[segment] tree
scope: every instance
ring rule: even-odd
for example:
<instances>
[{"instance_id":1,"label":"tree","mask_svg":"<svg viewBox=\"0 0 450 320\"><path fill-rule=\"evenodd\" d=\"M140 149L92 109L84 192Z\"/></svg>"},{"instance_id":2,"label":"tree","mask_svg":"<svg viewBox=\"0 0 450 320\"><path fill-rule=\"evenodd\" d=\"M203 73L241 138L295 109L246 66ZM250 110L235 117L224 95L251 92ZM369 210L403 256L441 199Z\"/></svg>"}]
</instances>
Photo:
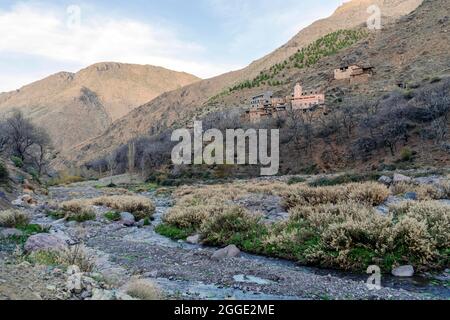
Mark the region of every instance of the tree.
<instances>
[{"instance_id":1,"label":"tree","mask_svg":"<svg viewBox=\"0 0 450 320\"><path fill-rule=\"evenodd\" d=\"M24 117L23 113L15 109L10 116L0 123L0 152L5 153L9 156L13 156L18 158L24 163L34 168L38 171L39 175L43 173L50 161L52 149L51 144L51 139L45 130L32 124L30 120Z\"/></svg>"}]
</instances>

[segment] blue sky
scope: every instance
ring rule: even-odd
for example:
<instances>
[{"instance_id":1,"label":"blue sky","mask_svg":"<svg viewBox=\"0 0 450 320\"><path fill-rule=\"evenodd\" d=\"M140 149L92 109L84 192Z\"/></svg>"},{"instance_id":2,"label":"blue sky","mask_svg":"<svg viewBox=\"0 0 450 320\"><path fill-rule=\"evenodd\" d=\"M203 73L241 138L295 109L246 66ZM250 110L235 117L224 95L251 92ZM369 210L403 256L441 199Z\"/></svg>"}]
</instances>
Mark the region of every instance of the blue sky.
<instances>
[{"instance_id":1,"label":"blue sky","mask_svg":"<svg viewBox=\"0 0 450 320\"><path fill-rule=\"evenodd\" d=\"M97 0L93 1L39 0L20 1L0 0L0 92L11 90L59 71L76 71L91 64L102 61L113 61L157 65L176 70L189 72L203 78L210 77L241 68L275 49L286 42L300 30L317 19L327 17L344 1L340 0L130 0Z\"/></svg>"}]
</instances>

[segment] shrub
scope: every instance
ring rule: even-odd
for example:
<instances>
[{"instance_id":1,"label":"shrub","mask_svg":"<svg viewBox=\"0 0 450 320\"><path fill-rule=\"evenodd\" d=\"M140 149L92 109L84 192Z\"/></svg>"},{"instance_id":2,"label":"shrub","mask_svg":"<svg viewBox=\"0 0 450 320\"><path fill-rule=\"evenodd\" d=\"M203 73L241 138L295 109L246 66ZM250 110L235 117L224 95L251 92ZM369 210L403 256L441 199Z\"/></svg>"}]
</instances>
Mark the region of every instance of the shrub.
<instances>
[{"instance_id":1,"label":"shrub","mask_svg":"<svg viewBox=\"0 0 450 320\"><path fill-rule=\"evenodd\" d=\"M68 175L64 175L62 176L57 178L51 179L48 183L49 186L64 185L81 182L85 181L85 179L83 177L79 176Z\"/></svg>"},{"instance_id":2,"label":"shrub","mask_svg":"<svg viewBox=\"0 0 450 320\"><path fill-rule=\"evenodd\" d=\"M129 283L126 287L126 293L132 297L137 299L144 300L162 300L164 297L164 295L160 288L149 280L139 279L138 280L134 280Z\"/></svg>"},{"instance_id":3,"label":"shrub","mask_svg":"<svg viewBox=\"0 0 450 320\"><path fill-rule=\"evenodd\" d=\"M370 205L378 205L384 202L390 193L387 187L381 184L372 182L366 183L357 183L340 186L324 187L318 187L316 188L304 186L293 186L287 191L282 193L284 204L288 209L299 205L311 206L329 203L336 204L342 202L346 202L350 200L357 201Z\"/></svg>"},{"instance_id":4,"label":"shrub","mask_svg":"<svg viewBox=\"0 0 450 320\"><path fill-rule=\"evenodd\" d=\"M0 183L5 183L7 182L9 178L9 174L7 169L5 165L1 162L0 163Z\"/></svg>"},{"instance_id":5,"label":"shrub","mask_svg":"<svg viewBox=\"0 0 450 320\"><path fill-rule=\"evenodd\" d=\"M36 264L52 266L61 266L66 268L70 266L75 265L79 267L81 272L92 272L95 267L94 256L88 253L85 247L81 245L77 245L66 249L50 250L41 250L30 253L27 257L27 260L32 263Z\"/></svg>"},{"instance_id":6,"label":"shrub","mask_svg":"<svg viewBox=\"0 0 450 320\"><path fill-rule=\"evenodd\" d=\"M260 238L264 228L260 223L260 217L252 215L243 208L238 206L231 206L224 209L221 213L207 217L203 222L200 228L200 232L205 243L213 245L232 244L242 247L252 245L247 242L254 242L256 238Z\"/></svg>"},{"instance_id":7,"label":"shrub","mask_svg":"<svg viewBox=\"0 0 450 320\"><path fill-rule=\"evenodd\" d=\"M406 147L401 150L401 160L405 162L410 161L412 160L413 154L412 150L410 148Z\"/></svg>"},{"instance_id":8,"label":"shrub","mask_svg":"<svg viewBox=\"0 0 450 320\"><path fill-rule=\"evenodd\" d=\"M301 177L293 177L288 180L288 185L290 185L302 183L306 181L306 179Z\"/></svg>"},{"instance_id":9,"label":"shrub","mask_svg":"<svg viewBox=\"0 0 450 320\"><path fill-rule=\"evenodd\" d=\"M118 221L122 218L121 217L120 213L119 213L115 211L108 211L110 212L105 213L104 217L109 220L112 221Z\"/></svg>"},{"instance_id":10,"label":"shrub","mask_svg":"<svg viewBox=\"0 0 450 320\"><path fill-rule=\"evenodd\" d=\"M14 163L15 167L20 168L22 168L24 164L22 159L16 156L12 156L11 159L12 162Z\"/></svg>"},{"instance_id":11,"label":"shrub","mask_svg":"<svg viewBox=\"0 0 450 320\"><path fill-rule=\"evenodd\" d=\"M117 195L119 196L99 197L101 198L92 199L91 202L93 205L104 206L123 212L130 212L134 216L136 220L139 220L152 217L155 211L155 206L151 200L141 196L137 196Z\"/></svg>"},{"instance_id":12,"label":"shrub","mask_svg":"<svg viewBox=\"0 0 450 320\"><path fill-rule=\"evenodd\" d=\"M26 213L19 210L15 210L11 209L10 210L0 211L0 226L3 227L10 228L14 228L28 225L30 221L30 216Z\"/></svg>"},{"instance_id":13,"label":"shrub","mask_svg":"<svg viewBox=\"0 0 450 320\"><path fill-rule=\"evenodd\" d=\"M85 222L83 221L93 220L96 218L96 214L88 200L72 200L61 203L60 208L65 214L65 218L70 221Z\"/></svg>"},{"instance_id":14,"label":"shrub","mask_svg":"<svg viewBox=\"0 0 450 320\"><path fill-rule=\"evenodd\" d=\"M155 231L159 234L174 240L184 240L188 237L192 235L196 231L193 229L188 229L186 228L182 229L175 226L164 223L163 223L156 226Z\"/></svg>"},{"instance_id":15,"label":"shrub","mask_svg":"<svg viewBox=\"0 0 450 320\"><path fill-rule=\"evenodd\" d=\"M351 174L347 173L347 174L340 175L336 177L329 178L325 177L319 178L309 184L312 187L329 186L333 186L351 183L371 181L376 181L382 176L376 173L362 174Z\"/></svg>"},{"instance_id":16,"label":"shrub","mask_svg":"<svg viewBox=\"0 0 450 320\"><path fill-rule=\"evenodd\" d=\"M412 192L416 193L418 200L435 200L444 199L448 197L448 183L442 183L438 185L430 185L418 184L406 182L401 182L391 186L391 192L395 195L403 195L408 192Z\"/></svg>"}]
</instances>

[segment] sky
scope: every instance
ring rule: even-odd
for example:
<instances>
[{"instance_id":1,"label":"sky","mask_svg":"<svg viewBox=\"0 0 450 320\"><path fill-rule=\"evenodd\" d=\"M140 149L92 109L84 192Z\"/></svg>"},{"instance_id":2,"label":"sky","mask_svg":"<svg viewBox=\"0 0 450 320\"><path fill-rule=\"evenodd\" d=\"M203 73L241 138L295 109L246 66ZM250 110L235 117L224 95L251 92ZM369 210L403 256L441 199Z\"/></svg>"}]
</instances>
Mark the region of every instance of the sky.
<instances>
[{"instance_id":1,"label":"sky","mask_svg":"<svg viewBox=\"0 0 450 320\"><path fill-rule=\"evenodd\" d=\"M303 28L317 20L331 15L344 0L92 0L88 1L46 0L27 0L22 1L0 0L0 92L15 90L24 85L61 71L75 72L94 63L106 61L155 65L178 71L186 71L202 78L207 78L241 68L269 53L285 43Z\"/></svg>"}]
</instances>

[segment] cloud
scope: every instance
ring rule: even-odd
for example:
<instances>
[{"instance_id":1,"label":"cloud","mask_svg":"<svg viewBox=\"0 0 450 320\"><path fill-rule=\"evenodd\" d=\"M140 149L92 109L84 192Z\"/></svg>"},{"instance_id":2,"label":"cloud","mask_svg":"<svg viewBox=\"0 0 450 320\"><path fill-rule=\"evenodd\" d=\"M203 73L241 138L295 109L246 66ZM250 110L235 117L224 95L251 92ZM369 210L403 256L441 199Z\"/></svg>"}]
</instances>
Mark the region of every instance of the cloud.
<instances>
[{"instance_id":1,"label":"cloud","mask_svg":"<svg viewBox=\"0 0 450 320\"><path fill-rule=\"evenodd\" d=\"M176 30L166 25L146 23L128 18L113 18L95 14L84 15L81 9L81 16L77 15L76 7L70 9L44 6L21 3L14 6L7 10L0 10L0 56L25 54L48 60L52 60L82 67L102 61L114 61L132 63L159 65L176 70L190 72L202 77L207 77L227 71L230 66L204 63L199 59L206 50L198 43L182 40Z\"/></svg>"},{"instance_id":2,"label":"cloud","mask_svg":"<svg viewBox=\"0 0 450 320\"><path fill-rule=\"evenodd\" d=\"M238 52L244 48L250 47L259 57L263 54L273 50L274 46L279 46L285 43L303 28L317 20L325 17L331 14L343 0L318 0L314 1L282 0L260 0L256 3L251 1L233 0L209 0L208 2L214 12L224 20L224 27L230 30L235 34L230 44L230 51L234 52Z\"/></svg>"}]
</instances>

